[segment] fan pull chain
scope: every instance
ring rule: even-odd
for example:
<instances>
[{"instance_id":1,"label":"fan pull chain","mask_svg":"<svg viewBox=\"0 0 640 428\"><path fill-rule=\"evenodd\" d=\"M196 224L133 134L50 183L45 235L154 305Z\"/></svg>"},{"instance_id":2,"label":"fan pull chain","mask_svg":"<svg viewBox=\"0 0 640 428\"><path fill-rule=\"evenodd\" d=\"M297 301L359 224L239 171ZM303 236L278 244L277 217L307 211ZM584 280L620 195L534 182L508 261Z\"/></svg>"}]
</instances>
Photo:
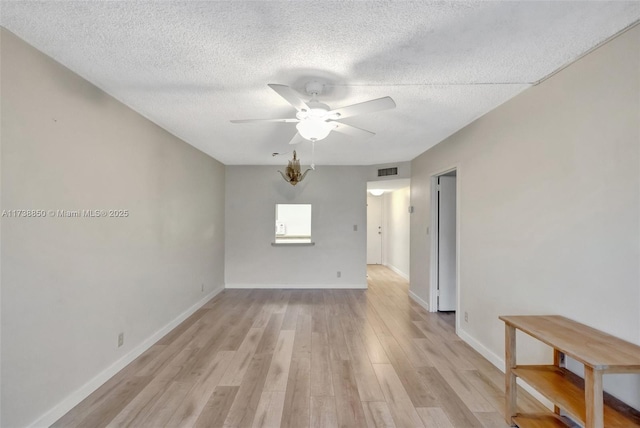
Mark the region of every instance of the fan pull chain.
<instances>
[{"instance_id":1,"label":"fan pull chain","mask_svg":"<svg viewBox=\"0 0 640 428\"><path fill-rule=\"evenodd\" d=\"M315 170L314 156L315 156L315 143L316 142L312 141L312 154L311 169L314 170Z\"/></svg>"}]
</instances>

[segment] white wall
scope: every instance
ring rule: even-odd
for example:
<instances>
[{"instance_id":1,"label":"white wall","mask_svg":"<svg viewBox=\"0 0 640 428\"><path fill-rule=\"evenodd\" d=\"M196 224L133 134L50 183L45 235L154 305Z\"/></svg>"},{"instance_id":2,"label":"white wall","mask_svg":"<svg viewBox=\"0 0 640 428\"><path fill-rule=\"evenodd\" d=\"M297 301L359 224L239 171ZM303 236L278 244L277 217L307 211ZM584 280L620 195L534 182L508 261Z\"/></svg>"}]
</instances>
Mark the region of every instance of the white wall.
<instances>
[{"instance_id":1,"label":"white wall","mask_svg":"<svg viewBox=\"0 0 640 428\"><path fill-rule=\"evenodd\" d=\"M537 86L533 87L476 121L412 161L411 200L416 212L411 216L411 290L424 300L428 300L429 256L429 178L436 173L457 165L459 185L461 310L469 313L469 322L460 324L461 334L491 357L504 358L504 327L497 317L502 314L561 314L635 343L640 343L640 108L640 27L635 27ZM605 376L606 388L640 410L640 376ZM523 337L518 355L520 362L551 361L549 349Z\"/></svg>"},{"instance_id":2,"label":"white wall","mask_svg":"<svg viewBox=\"0 0 640 428\"><path fill-rule=\"evenodd\" d=\"M409 280L410 266L410 215L408 211L410 203L410 188L407 187L383 194L384 200L384 204L385 231L386 235L384 241L384 264L405 278Z\"/></svg>"},{"instance_id":3,"label":"white wall","mask_svg":"<svg viewBox=\"0 0 640 428\"><path fill-rule=\"evenodd\" d=\"M82 396L78 389L132 352L138 352L149 338L224 285L224 166L178 139L2 29L1 52L2 208L55 210L122 209L130 211L127 218L2 218L1 394L3 427L27 426L47 412L42 425ZM117 348L117 335L124 331L124 347Z\"/></svg>"},{"instance_id":4,"label":"white wall","mask_svg":"<svg viewBox=\"0 0 640 428\"><path fill-rule=\"evenodd\" d=\"M227 287L366 287L366 167L342 166L320 166L308 173L304 181L294 187L284 181L277 171L279 167L267 166L226 166L226 221L225 274ZM279 203L312 203L312 240L315 246L271 246L274 237L275 206ZM337 271L341 271L341 278L337 278ZM355 224L358 231L353 230Z\"/></svg>"}]
</instances>

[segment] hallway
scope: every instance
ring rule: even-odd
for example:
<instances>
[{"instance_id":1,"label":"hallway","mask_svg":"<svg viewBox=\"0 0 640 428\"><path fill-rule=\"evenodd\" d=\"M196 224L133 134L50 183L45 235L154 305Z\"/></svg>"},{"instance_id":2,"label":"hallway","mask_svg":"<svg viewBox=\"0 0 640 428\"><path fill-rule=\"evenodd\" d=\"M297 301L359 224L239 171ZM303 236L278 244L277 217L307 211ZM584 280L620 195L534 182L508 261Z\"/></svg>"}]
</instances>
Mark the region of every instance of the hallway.
<instances>
[{"instance_id":1,"label":"hallway","mask_svg":"<svg viewBox=\"0 0 640 428\"><path fill-rule=\"evenodd\" d=\"M59 420L54 426L65 427L135 426L278 427L483 427L490 428L507 427L502 418L504 381L503 374L458 338L447 316L428 313L408 298L408 282L384 266L368 266L368 290L225 290ZM520 389L520 403L523 412L536 411L541 405Z\"/></svg>"}]
</instances>

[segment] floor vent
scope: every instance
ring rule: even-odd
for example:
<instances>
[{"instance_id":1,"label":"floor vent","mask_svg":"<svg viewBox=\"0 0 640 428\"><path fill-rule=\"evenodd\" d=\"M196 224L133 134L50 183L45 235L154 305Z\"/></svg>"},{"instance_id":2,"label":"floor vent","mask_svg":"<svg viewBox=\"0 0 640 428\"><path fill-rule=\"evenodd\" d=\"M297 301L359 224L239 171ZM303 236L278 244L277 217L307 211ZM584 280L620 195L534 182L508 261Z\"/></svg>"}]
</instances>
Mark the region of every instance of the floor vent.
<instances>
[{"instance_id":1,"label":"floor vent","mask_svg":"<svg viewBox=\"0 0 640 428\"><path fill-rule=\"evenodd\" d=\"M397 167L394 167L390 168L378 169L378 177L387 176L398 175L398 169Z\"/></svg>"}]
</instances>

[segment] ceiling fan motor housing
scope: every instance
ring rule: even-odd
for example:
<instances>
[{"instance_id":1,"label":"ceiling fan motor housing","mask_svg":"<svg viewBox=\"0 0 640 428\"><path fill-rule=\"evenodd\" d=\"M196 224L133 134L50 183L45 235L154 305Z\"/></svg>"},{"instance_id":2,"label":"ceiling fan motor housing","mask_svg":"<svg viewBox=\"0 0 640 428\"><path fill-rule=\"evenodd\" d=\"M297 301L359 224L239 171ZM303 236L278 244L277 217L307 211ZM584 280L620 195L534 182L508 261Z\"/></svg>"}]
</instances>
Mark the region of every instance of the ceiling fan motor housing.
<instances>
[{"instance_id":1,"label":"ceiling fan motor housing","mask_svg":"<svg viewBox=\"0 0 640 428\"><path fill-rule=\"evenodd\" d=\"M304 119L314 117L320 118L321 117L326 119L326 114L331 110L329 106L323 103L316 101L312 100L305 103L310 109L303 109L296 114L297 119Z\"/></svg>"},{"instance_id":2,"label":"ceiling fan motor housing","mask_svg":"<svg viewBox=\"0 0 640 428\"><path fill-rule=\"evenodd\" d=\"M309 96L316 96L321 94L323 90L324 86L324 84L320 82L316 81L309 81L305 86L305 90Z\"/></svg>"}]
</instances>

